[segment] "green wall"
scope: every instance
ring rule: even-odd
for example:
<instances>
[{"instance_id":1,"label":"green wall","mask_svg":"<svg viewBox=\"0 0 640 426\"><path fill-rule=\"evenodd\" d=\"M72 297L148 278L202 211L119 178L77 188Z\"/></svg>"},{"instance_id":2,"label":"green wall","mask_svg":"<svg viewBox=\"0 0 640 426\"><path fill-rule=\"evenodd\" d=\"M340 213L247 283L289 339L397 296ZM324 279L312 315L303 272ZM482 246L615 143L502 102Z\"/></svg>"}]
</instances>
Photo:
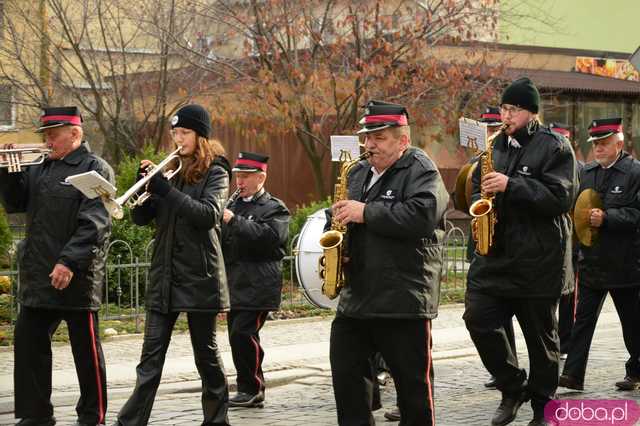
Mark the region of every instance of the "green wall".
<instances>
[{"instance_id":1,"label":"green wall","mask_svg":"<svg viewBox=\"0 0 640 426\"><path fill-rule=\"evenodd\" d=\"M595 50L626 53L632 54L640 44L640 0L499 0L503 18L500 22L500 43Z\"/></svg>"}]
</instances>

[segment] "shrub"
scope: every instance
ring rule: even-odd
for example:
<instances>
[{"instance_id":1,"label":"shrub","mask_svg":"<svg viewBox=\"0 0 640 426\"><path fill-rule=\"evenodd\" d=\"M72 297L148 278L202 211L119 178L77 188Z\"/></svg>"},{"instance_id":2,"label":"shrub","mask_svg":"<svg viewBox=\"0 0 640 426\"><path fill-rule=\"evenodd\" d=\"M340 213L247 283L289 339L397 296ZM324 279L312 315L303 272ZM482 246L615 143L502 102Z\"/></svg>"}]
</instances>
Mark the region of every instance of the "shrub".
<instances>
[{"instance_id":1,"label":"shrub","mask_svg":"<svg viewBox=\"0 0 640 426\"><path fill-rule=\"evenodd\" d=\"M4 267L8 266L9 261L10 257L10 250L12 246L12 236L9 224L7 215L4 209L0 205L0 267Z\"/></svg>"},{"instance_id":2,"label":"shrub","mask_svg":"<svg viewBox=\"0 0 640 426\"><path fill-rule=\"evenodd\" d=\"M108 264L116 263L119 257L120 263L134 263L137 257L140 262L147 261L145 252L154 234L154 225L140 226L133 223L129 208L125 206L123 219L114 219L110 241L122 240L131 246L133 258L125 245L121 244L114 244L109 253ZM141 159L148 159L158 164L168 154L164 153L153 154L153 146L147 145L138 156L125 158L117 165L116 182L120 196L134 184ZM121 281L125 284L121 287L123 300L129 300L130 294L130 283L134 283L133 268L125 268L121 271ZM118 271L113 269L108 271L109 277L110 302L113 298L117 284L116 275ZM141 297L144 296L144 283L141 276L140 287Z\"/></svg>"}]
</instances>

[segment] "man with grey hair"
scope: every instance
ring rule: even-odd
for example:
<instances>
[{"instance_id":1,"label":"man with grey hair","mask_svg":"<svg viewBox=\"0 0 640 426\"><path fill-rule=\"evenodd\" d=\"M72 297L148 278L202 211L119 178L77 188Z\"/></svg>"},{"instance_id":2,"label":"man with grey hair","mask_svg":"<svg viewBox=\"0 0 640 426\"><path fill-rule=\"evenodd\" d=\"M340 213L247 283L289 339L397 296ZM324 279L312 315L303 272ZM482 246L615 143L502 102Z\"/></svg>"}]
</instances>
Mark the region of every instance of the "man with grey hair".
<instances>
[{"instance_id":1,"label":"man with grey hair","mask_svg":"<svg viewBox=\"0 0 640 426\"><path fill-rule=\"evenodd\" d=\"M580 190L592 189L599 192L604 207L591 209L589 217L590 226L598 230L598 238L592 246L579 245L578 266L580 285L575 323L572 329L569 354L559 381L559 386L579 390L583 389L589 350L597 321L607 294L611 295L621 322L624 342L630 356L626 364L626 377L614 385L621 390L640 389L640 308L639 304L640 282L640 163L623 150L624 140L621 118L593 120L589 128L589 139L592 143L595 160L585 166L580 176Z\"/></svg>"},{"instance_id":2,"label":"man with grey hair","mask_svg":"<svg viewBox=\"0 0 640 426\"><path fill-rule=\"evenodd\" d=\"M114 183L113 171L105 161L89 151L87 143L83 141L82 118L77 106L44 108L38 132L43 133L45 142L50 151L47 160L17 173L6 173L5 169L0 169L0 200L9 213L26 213L27 220L26 237L20 262L21 284L18 293L20 310L15 326L14 354L15 416L22 419L17 425L30 426L53 426L56 422L51 401L52 385L51 381L52 365L51 339L61 322L66 322L79 382L80 398L76 407L78 426L104 424L107 405L105 364L100 342L98 312L101 302L105 269L106 246L111 227L111 219L100 198L89 199L64 180L69 176L94 171Z\"/></svg>"}]
</instances>

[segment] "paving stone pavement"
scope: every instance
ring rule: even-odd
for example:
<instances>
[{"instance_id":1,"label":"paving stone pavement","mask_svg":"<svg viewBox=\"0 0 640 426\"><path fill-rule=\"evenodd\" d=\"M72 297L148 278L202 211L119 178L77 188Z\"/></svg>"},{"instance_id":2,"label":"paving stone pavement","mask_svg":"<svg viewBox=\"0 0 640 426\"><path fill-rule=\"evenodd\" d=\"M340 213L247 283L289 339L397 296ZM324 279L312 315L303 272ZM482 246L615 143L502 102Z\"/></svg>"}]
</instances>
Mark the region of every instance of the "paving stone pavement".
<instances>
[{"instance_id":1,"label":"paving stone pavement","mask_svg":"<svg viewBox=\"0 0 640 426\"><path fill-rule=\"evenodd\" d=\"M230 424L241 426L276 425L294 425L315 426L337 424L330 370L326 356L306 357L298 364L291 362L289 368L273 369L267 378L268 384L265 407L261 409L231 409L229 413ZM454 349L436 349L438 345L434 340L435 362L435 396L437 425L450 426L488 425L500 398L498 391L484 390L483 384L489 377L468 340L451 339L444 346ZM623 377L626 356L619 324L609 316L607 321L600 321L594 339L585 386L586 392L570 392L559 388L559 398L606 399L632 399L640 402L640 391L628 392L615 392L613 383ZM202 420L198 385L197 381L185 380L157 396L151 420L151 425L199 425ZM312 335L311 340L321 338L320 342L328 341L328 320L292 323L290 327L270 327L274 339L291 344L299 343L298 339L306 339L305 334ZM71 425L75 420L75 394L56 405L56 415L59 425ZM130 387L110 389L107 425L114 421L118 410L127 398ZM457 333L460 323L461 307L443 310L441 327ZM395 401L395 392L391 384L382 389L383 406L390 409ZM526 425L531 418L531 409L525 404L513 426ZM518 333L519 358L524 366L528 366L524 342ZM0 412L0 425L14 424L12 413ZM392 424L384 420L382 408L375 413L376 424ZM177 348L190 353L190 345L185 341L187 349ZM160 387L172 387L164 382ZM610 305L606 311L612 314ZM302 330L295 331L299 324ZM435 320L434 327L440 320ZM446 324L449 315L450 323Z\"/></svg>"}]
</instances>

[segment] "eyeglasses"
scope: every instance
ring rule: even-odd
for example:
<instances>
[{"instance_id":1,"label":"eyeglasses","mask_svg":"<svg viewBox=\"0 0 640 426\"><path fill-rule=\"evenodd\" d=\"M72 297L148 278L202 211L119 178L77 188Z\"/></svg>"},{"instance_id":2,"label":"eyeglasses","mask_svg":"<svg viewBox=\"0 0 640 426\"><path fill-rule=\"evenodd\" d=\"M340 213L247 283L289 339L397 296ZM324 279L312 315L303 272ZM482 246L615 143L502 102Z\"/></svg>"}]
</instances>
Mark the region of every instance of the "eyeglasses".
<instances>
[{"instance_id":1,"label":"eyeglasses","mask_svg":"<svg viewBox=\"0 0 640 426\"><path fill-rule=\"evenodd\" d=\"M501 105L500 107L500 111L501 115L514 115L522 111L524 109L519 107L511 105Z\"/></svg>"}]
</instances>

